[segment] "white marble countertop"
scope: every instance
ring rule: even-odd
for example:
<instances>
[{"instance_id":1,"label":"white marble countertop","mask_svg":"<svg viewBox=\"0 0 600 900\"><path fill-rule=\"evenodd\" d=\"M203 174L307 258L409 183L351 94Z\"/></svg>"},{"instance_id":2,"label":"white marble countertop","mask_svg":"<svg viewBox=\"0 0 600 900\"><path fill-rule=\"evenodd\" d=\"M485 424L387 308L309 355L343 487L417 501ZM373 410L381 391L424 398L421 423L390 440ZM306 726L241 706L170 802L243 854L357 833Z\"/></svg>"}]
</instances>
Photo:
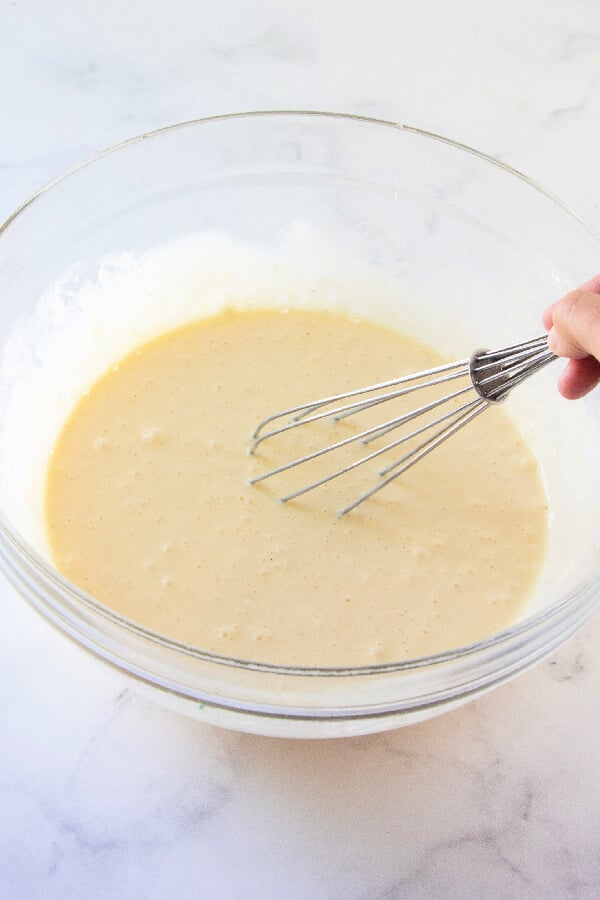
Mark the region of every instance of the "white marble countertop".
<instances>
[{"instance_id":1,"label":"white marble countertop","mask_svg":"<svg viewBox=\"0 0 600 900\"><path fill-rule=\"evenodd\" d=\"M118 674L97 664L51 629L2 581L0 588L0 892L1 900L77 898L174 898L324 900L394 900L398 898L595 898L600 896L600 617L537 669L455 713L385 735L330 741L289 741L231 733L183 719L137 698ZM500 4L434 0L320 2L257 0L155 2L0 0L0 220L48 179L103 147L150 128L210 114L261 108L308 108L355 112L408 122L480 148L538 179L599 226L600 8L596 0L507 0Z\"/></svg>"}]
</instances>

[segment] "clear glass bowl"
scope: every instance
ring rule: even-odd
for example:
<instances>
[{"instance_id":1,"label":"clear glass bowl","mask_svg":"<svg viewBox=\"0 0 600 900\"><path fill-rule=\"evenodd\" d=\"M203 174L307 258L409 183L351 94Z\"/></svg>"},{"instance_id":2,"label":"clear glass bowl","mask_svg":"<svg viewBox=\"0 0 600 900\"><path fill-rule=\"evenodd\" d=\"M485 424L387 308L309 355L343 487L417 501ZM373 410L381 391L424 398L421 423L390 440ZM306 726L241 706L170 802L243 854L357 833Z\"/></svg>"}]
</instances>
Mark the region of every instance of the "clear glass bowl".
<instances>
[{"instance_id":1,"label":"clear glass bowl","mask_svg":"<svg viewBox=\"0 0 600 900\"><path fill-rule=\"evenodd\" d=\"M45 548L40 516L44 461L50 425L35 385L54 376L52 348L61 345L61 364L68 370L72 358L64 339L75 320L86 320L81 284L93 282L106 255L141 251L205 229L264 247L278 244L291 223L301 220L320 230L344 258L359 260L397 280L400 306L418 306L421 337L447 354L464 356L481 343L499 346L538 334L544 305L599 270L600 238L588 225L538 185L498 161L452 141L406 126L344 115L303 112L261 112L217 117L174 126L121 144L58 179L22 206L0 229L0 557L4 571L23 596L51 622L97 657L119 668L153 697L203 721L247 731L282 736L331 737L378 731L418 721L460 705L508 679L545 657L575 632L597 607L600 596L600 539L596 528L600 504L593 441L600 416L597 406L559 402L554 386L556 372L540 374L515 400L515 415L540 456L547 483L552 520L548 562L524 619L490 639L443 654L396 664L340 669L287 668L221 657L165 639L125 620L63 578L52 566ZM85 332L86 347L73 345L73 379L83 352L93 352L97 333L91 324Z\"/></svg>"}]
</instances>

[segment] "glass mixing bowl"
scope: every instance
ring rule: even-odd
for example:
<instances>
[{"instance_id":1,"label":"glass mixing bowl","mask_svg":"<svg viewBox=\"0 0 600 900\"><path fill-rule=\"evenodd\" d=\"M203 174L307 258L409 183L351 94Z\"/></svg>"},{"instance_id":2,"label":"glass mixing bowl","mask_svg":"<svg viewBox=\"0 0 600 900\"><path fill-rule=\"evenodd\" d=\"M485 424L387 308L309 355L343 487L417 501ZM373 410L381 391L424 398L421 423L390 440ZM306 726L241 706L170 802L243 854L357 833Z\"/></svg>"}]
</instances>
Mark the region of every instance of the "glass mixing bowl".
<instances>
[{"instance_id":1,"label":"glass mixing bowl","mask_svg":"<svg viewBox=\"0 0 600 900\"><path fill-rule=\"evenodd\" d=\"M519 673L552 652L589 618L600 600L600 541L597 526L600 498L593 445L600 416L597 406L561 402L554 387L556 369L546 370L514 394L513 413L541 461L552 515L547 563L524 617L509 629L482 642L426 658L361 668L319 669L277 666L218 656L164 638L122 618L63 578L49 561L41 520L44 466L55 429L51 406L66 410L80 388L79 376L99 348L115 357L142 337L152 304L152 282L137 285L136 303L121 299L102 312L89 299L113 264L197 231L216 233L266 252L298 223L326 237L335 254L397 284L397 305L389 303L384 316L410 328L448 356L464 357L478 345L499 346L537 335L544 306L598 271L600 237L582 220L530 179L475 150L415 128L353 116L307 112L260 112L216 117L177 125L121 144L55 181L18 209L0 229L0 558L5 573L18 590L48 620L98 658L119 668L151 696L203 721L256 733L304 737L342 736L382 730L418 721L462 704ZM110 348L108 322L122 321L121 345ZM55 380L57 386L50 404L44 392ZM381 317L375 291L372 317Z\"/></svg>"}]
</instances>

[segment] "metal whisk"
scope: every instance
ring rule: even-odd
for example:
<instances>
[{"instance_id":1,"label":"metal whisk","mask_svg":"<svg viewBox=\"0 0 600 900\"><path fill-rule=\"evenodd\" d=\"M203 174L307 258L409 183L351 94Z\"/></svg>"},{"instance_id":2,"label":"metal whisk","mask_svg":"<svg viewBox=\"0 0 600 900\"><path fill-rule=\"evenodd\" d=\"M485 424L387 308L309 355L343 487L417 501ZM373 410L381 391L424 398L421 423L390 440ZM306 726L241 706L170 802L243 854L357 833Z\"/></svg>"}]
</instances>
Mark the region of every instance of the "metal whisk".
<instances>
[{"instance_id":1,"label":"metal whisk","mask_svg":"<svg viewBox=\"0 0 600 900\"><path fill-rule=\"evenodd\" d=\"M252 437L251 454L263 442L291 429L328 417L337 421L382 403L434 386L465 378L468 383L411 411L346 437L306 455L271 469L251 479L250 485L259 482L358 440L366 445L432 411L437 410L432 419L343 467L280 498L282 502L286 502L326 483L426 432L431 432L425 440L378 473L382 479L340 511L340 515L346 514L399 476L490 406L506 398L512 389L557 357L548 347L546 334L534 339L497 351L479 350L467 359L366 387L337 394L270 415L259 424ZM285 417L290 421L265 431L268 426ZM442 408L447 405L453 406L449 411ZM365 397L378 392L376 397Z\"/></svg>"}]
</instances>

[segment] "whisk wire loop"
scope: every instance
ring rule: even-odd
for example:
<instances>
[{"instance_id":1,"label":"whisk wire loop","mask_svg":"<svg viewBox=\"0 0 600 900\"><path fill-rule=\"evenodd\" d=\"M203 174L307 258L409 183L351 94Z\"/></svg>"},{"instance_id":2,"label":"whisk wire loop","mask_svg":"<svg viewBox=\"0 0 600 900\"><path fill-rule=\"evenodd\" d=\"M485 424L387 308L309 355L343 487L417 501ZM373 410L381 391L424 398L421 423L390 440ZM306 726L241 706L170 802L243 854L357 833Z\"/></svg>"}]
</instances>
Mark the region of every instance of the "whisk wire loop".
<instances>
[{"instance_id":1,"label":"whisk wire loop","mask_svg":"<svg viewBox=\"0 0 600 900\"><path fill-rule=\"evenodd\" d=\"M259 441L280 433L279 428L262 435L265 426L279 419L287 418L291 420L286 428L307 421L304 416L310 415L312 411L347 399L415 381L450 372L457 369L463 369L468 364L467 360L431 368L416 374L403 376L366 387L360 388L337 394L304 404L298 405L271 415L267 417L260 422L252 435L253 445L251 449L255 448ZM333 412L327 411L319 418L330 416Z\"/></svg>"},{"instance_id":2,"label":"whisk wire loop","mask_svg":"<svg viewBox=\"0 0 600 900\"><path fill-rule=\"evenodd\" d=\"M381 404L466 377L468 384L377 425L371 426L291 461L282 464L254 477L249 484L255 484L358 441L366 445L420 417L450 404L452 408L379 448L280 498L284 502L290 501L427 432L432 432L426 439L379 472L380 480L341 510L340 515L348 513L401 475L492 405L505 399L513 388L557 358L549 348L546 334L506 348L476 351L469 359L446 364L408 375L312 401L271 415L261 421L252 435L251 454L263 442L292 429L329 418L336 422ZM475 397L457 405L466 394L475 391ZM286 420L284 424L266 429L281 420Z\"/></svg>"},{"instance_id":3,"label":"whisk wire loop","mask_svg":"<svg viewBox=\"0 0 600 900\"><path fill-rule=\"evenodd\" d=\"M487 404L481 401L471 412L462 417L450 427L444 429L431 439L423 444L412 453L406 456L407 461L392 474L386 477L372 488L361 495L340 511L340 515L345 515L393 481L437 447L470 421L486 409Z\"/></svg>"}]
</instances>

